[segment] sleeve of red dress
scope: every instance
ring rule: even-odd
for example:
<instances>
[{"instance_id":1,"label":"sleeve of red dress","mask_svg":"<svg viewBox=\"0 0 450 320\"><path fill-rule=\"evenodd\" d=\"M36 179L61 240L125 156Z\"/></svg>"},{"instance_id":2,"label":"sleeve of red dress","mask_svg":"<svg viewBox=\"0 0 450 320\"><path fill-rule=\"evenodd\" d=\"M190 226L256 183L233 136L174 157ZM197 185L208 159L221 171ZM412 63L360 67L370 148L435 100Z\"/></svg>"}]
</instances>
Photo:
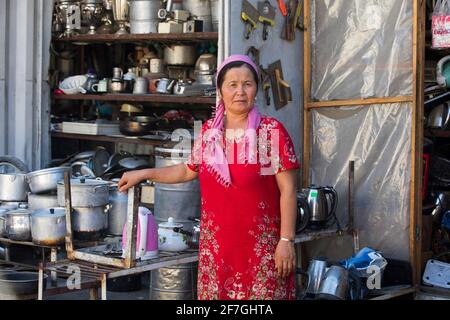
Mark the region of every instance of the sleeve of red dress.
<instances>
[{"instance_id":1,"label":"sleeve of red dress","mask_svg":"<svg viewBox=\"0 0 450 320\"><path fill-rule=\"evenodd\" d=\"M278 125L279 133L279 164L278 168L277 173L293 169L299 169L300 166L297 157L295 153L295 148L293 144L292 140L289 134L282 124L279 121Z\"/></svg>"}]
</instances>

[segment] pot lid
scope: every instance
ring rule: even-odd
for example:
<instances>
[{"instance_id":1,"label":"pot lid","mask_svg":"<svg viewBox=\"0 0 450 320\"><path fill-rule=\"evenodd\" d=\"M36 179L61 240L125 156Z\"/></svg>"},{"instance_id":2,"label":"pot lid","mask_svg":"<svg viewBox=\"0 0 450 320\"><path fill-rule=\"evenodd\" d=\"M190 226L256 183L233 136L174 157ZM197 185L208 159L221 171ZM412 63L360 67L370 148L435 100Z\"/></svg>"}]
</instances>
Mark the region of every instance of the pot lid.
<instances>
[{"instance_id":1,"label":"pot lid","mask_svg":"<svg viewBox=\"0 0 450 320\"><path fill-rule=\"evenodd\" d=\"M70 184L71 182L71 186L91 186L108 185L108 182L103 180L94 179L76 178L75 179L71 179ZM62 180L57 183L60 185L64 185L64 181Z\"/></svg>"},{"instance_id":2,"label":"pot lid","mask_svg":"<svg viewBox=\"0 0 450 320\"><path fill-rule=\"evenodd\" d=\"M62 172L69 171L72 169L69 167L53 167L55 168L51 168L34 171L27 174L28 177L31 177L46 174L57 173Z\"/></svg>"},{"instance_id":3,"label":"pot lid","mask_svg":"<svg viewBox=\"0 0 450 320\"><path fill-rule=\"evenodd\" d=\"M26 209L14 209L16 210L11 210L6 213L6 215L30 215L31 213L32 212Z\"/></svg>"},{"instance_id":4,"label":"pot lid","mask_svg":"<svg viewBox=\"0 0 450 320\"><path fill-rule=\"evenodd\" d=\"M56 217L54 218L61 217L65 217L65 208L59 207L57 208L41 209L33 212L32 216L35 217Z\"/></svg>"},{"instance_id":5,"label":"pot lid","mask_svg":"<svg viewBox=\"0 0 450 320\"><path fill-rule=\"evenodd\" d=\"M87 151L79 153L73 157L73 160L79 160L88 158L92 158L95 154L95 151Z\"/></svg>"},{"instance_id":6,"label":"pot lid","mask_svg":"<svg viewBox=\"0 0 450 320\"><path fill-rule=\"evenodd\" d=\"M181 228L183 227L183 224L174 222L174 218L170 217L169 217L167 222L160 223L158 226L165 229L172 229L176 227Z\"/></svg>"},{"instance_id":7,"label":"pot lid","mask_svg":"<svg viewBox=\"0 0 450 320\"><path fill-rule=\"evenodd\" d=\"M126 158L119 161L119 165L127 169L136 169L136 168L149 165L147 161L143 159L133 158Z\"/></svg>"}]
</instances>

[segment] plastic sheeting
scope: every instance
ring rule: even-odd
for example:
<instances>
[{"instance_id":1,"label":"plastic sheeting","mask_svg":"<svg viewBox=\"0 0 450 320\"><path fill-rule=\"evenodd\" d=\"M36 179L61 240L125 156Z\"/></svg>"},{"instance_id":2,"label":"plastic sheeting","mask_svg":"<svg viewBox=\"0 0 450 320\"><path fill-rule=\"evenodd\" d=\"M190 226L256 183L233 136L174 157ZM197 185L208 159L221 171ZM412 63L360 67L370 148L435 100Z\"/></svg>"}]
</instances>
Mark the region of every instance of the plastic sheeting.
<instances>
[{"instance_id":1,"label":"plastic sheeting","mask_svg":"<svg viewBox=\"0 0 450 320\"><path fill-rule=\"evenodd\" d=\"M312 136L310 182L320 186L334 185L339 195L339 201L337 213L342 225L346 225L348 221L348 191L349 161L355 160L355 225L360 231L360 247L368 246L381 251L385 257L409 260L409 204L411 149L411 104L374 105L363 107L351 107L316 109L311 111ZM337 260L351 254L349 243L341 241L331 241L324 239L308 246L310 256L324 255Z\"/></svg>"},{"instance_id":2,"label":"plastic sheeting","mask_svg":"<svg viewBox=\"0 0 450 320\"><path fill-rule=\"evenodd\" d=\"M327 100L401 96L412 94L412 40L413 18L413 0L315 0L311 2L312 18L311 34L312 48L312 84L311 93L313 100L323 101Z\"/></svg>"}]
</instances>

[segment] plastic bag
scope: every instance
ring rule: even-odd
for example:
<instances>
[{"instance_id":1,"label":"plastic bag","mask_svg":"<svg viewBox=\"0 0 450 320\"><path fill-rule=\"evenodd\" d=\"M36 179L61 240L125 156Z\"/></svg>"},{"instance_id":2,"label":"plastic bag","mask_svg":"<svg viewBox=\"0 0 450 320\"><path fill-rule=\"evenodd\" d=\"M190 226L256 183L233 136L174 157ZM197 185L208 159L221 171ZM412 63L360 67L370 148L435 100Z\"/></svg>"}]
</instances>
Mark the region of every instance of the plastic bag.
<instances>
[{"instance_id":1,"label":"plastic bag","mask_svg":"<svg viewBox=\"0 0 450 320\"><path fill-rule=\"evenodd\" d=\"M432 17L432 48L446 48L450 47L450 0L437 0L435 6Z\"/></svg>"},{"instance_id":2,"label":"plastic bag","mask_svg":"<svg viewBox=\"0 0 450 320\"><path fill-rule=\"evenodd\" d=\"M365 247L359 251L356 255L346 260L341 260L340 264L348 270L354 269L359 277L365 278L370 277L371 273L369 269L370 266L377 266L380 272L382 273L387 265L386 259L382 256L380 252L368 247Z\"/></svg>"}]
</instances>

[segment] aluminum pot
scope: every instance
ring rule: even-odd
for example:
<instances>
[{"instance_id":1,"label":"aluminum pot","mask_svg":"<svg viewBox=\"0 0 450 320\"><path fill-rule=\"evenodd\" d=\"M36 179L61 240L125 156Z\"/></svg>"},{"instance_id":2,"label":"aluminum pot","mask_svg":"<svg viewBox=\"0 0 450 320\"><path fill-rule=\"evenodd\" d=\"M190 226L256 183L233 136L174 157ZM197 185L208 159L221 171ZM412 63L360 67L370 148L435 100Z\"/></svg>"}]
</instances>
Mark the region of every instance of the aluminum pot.
<instances>
[{"instance_id":1,"label":"aluminum pot","mask_svg":"<svg viewBox=\"0 0 450 320\"><path fill-rule=\"evenodd\" d=\"M99 207L106 206L109 202L109 189L108 182L102 180L92 179L76 178L78 179L71 179L71 195L72 207L84 208ZM58 206L65 207L65 190L64 181L60 181L57 188Z\"/></svg>"},{"instance_id":2,"label":"aluminum pot","mask_svg":"<svg viewBox=\"0 0 450 320\"><path fill-rule=\"evenodd\" d=\"M57 195L51 194L35 194L29 193L28 196L28 206L29 210L34 211L38 210L51 208L58 207L58 204Z\"/></svg>"},{"instance_id":3,"label":"aluminum pot","mask_svg":"<svg viewBox=\"0 0 450 320\"><path fill-rule=\"evenodd\" d=\"M0 274L0 291L5 298L9 300L12 299L22 299L26 296L37 294L38 292L39 275L37 272L15 271ZM43 288L45 291L48 276L44 272L43 277Z\"/></svg>"},{"instance_id":4,"label":"aluminum pot","mask_svg":"<svg viewBox=\"0 0 450 320\"><path fill-rule=\"evenodd\" d=\"M33 212L31 216L31 232L32 240L35 244L49 246L53 246L64 242L66 234L66 217L64 208L51 208L47 209L43 209L39 210Z\"/></svg>"},{"instance_id":5,"label":"aluminum pot","mask_svg":"<svg viewBox=\"0 0 450 320\"><path fill-rule=\"evenodd\" d=\"M120 192L117 185L115 184L110 186L109 190L110 198L109 197L110 205L110 210L108 216L108 234L118 236L122 235L123 230L123 226L125 225L127 217L128 193Z\"/></svg>"},{"instance_id":6,"label":"aluminum pot","mask_svg":"<svg viewBox=\"0 0 450 320\"><path fill-rule=\"evenodd\" d=\"M51 192L57 190L57 182L64 179L64 172L70 172L71 168L69 167L57 167L55 168L45 169L31 172L26 175L26 179L29 185L30 189L33 194L38 194Z\"/></svg>"},{"instance_id":7,"label":"aluminum pot","mask_svg":"<svg viewBox=\"0 0 450 320\"><path fill-rule=\"evenodd\" d=\"M165 64L170 65L178 65L191 66L195 65L196 61L196 50L195 46L189 45L184 45L172 44L174 45L169 45L164 48L164 60Z\"/></svg>"},{"instance_id":8,"label":"aluminum pot","mask_svg":"<svg viewBox=\"0 0 450 320\"><path fill-rule=\"evenodd\" d=\"M159 0L130 0L130 33L134 34L151 33L156 33L158 29L158 25L159 21L158 16L158 11L161 7L161 4Z\"/></svg>"},{"instance_id":9,"label":"aluminum pot","mask_svg":"<svg viewBox=\"0 0 450 320\"><path fill-rule=\"evenodd\" d=\"M4 209L0 209L0 237L5 237L6 235L6 213L10 210Z\"/></svg>"},{"instance_id":10,"label":"aluminum pot","mask_svg":"<svg viewBox=\"0 0 450 320\"><path fill-rule=\"evenodd\" d=\"M183 5L184 9L190 12L192 16L195 16L199 20L203 20L203 32L210 32L213 30L212 21L211 7L210 0L184 0Z\"/></svg>"},{"instance_id":11,"label":"aluminum pot","mask_svg":"<svg viewBox=\"0 0 450 320\"><path fill-rule=\"evenodd\" d=\"M97 240L104 236L107 230L108 224L108 213L110 209L109 205L105 206L101 206L88 208L74 208L72 216L72 227L74 234L74 238L81 240Z\"/></svg>"},{"instance_id":12,"label":"aluminum pot","mask_svg":"<svg viewBox=\"0 0 450 320\"><path fill-rule=\"evenodd\" d=\"M27 201L27 193L29 190L28 184L26 180L26 174L17 173L15 174L0 174L0 201Z\"/></svg>"},{"instance_id":13,"label":"aluminum pot","mask_svg":"<svg viewBox=\"0 0 450 320\"><path fill-rule=\"evenodd\" d=\"M24 209L18 209L16 210L12 210L6 213L6 232L9 239L16 241L29 241L31 238L31 221L30 217L31 215L31 211Z\"/></svg>"}]
</instances>

